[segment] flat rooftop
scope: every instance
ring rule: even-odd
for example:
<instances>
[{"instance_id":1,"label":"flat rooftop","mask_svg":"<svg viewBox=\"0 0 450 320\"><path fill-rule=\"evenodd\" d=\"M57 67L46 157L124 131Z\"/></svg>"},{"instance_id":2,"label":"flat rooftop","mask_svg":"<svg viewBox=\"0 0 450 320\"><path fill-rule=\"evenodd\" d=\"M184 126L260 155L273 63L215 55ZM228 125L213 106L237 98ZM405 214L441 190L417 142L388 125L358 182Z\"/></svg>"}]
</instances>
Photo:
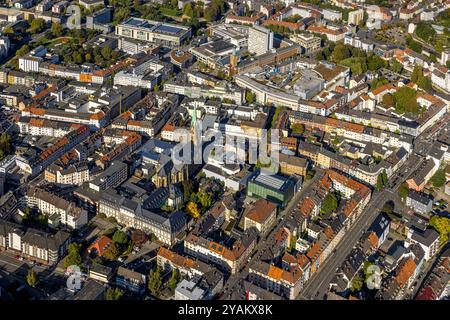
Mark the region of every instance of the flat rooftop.
<instances>
[{"instance_id":1,"label":"flat rooftop","mask_svg":"<svg viewBox=\"0 0 450 320\"><path fill-rule=\"evenodd\" d=\"M118 25L124 26L128 26L147 30L153 32L163 34L176 35L180 35L188 31L189 29L188 27L180 26L173 24L163 23L165 22L153 21L132 17Z\"/></svg>"}]
</instances>

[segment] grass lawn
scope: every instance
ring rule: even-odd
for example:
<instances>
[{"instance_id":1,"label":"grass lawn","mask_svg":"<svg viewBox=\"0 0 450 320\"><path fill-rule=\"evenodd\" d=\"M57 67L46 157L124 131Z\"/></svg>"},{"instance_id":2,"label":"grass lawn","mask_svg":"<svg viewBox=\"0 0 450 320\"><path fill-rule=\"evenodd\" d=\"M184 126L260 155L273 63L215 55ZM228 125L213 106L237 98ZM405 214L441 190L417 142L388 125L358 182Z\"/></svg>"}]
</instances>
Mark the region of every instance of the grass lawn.
<instances>
[{"instance_id":1,"label":"grass lawn","mask_svg":"<svg viewBox=\"0 0 450 320\"><path fill-rule=\"evenodd\" d=\"M175 16L177 17L182 15L182 11L179 9L174 9L162 7L160 7L159 10L162 14L170 16Z\"/></svg>"}]
</instances>

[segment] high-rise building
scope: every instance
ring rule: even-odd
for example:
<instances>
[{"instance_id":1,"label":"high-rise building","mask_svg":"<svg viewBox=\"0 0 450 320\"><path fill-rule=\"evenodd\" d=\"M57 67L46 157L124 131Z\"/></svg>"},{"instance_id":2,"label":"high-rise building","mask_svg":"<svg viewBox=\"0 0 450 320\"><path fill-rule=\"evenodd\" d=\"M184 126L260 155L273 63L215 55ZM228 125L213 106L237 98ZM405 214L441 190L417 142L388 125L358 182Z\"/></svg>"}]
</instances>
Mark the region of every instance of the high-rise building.
<instances>
[{"instance_id":1,"label":"high-rise building","mask_svg":"<svg viewBox=\"0 0 450 320\"><path fill-rule=\"evenodd\" d=\"M250 28L249 29L248 46L248 50L252 53L259 55L266 53L273 48L273 39L274 33L269 30L263 27L259 26L255 26Z\"/></svg>"},{"instance_id":2,"label":"high-rise building","mask_svg":"<svg viewBox=\"0 0 450 320\"><path fill-rule=\"evenodd\" d=\"M446 49L448 50L443 51L441 55L441 59L440 63L445 66L448 60L449 62L450 60L450 49Z\"/></svg>"},{"instance_id":3,"label":"high-rise building","mask_svg":"<svg viewBox=\"0 0 450 320\"><path fill-rule=\"evenodd\" d=\"M360 22L363 21L364 17L364 11L361 9L357 9L359 10L351 11L348 14L348 24L359 25Z\"/></svg>"}]
</instances>

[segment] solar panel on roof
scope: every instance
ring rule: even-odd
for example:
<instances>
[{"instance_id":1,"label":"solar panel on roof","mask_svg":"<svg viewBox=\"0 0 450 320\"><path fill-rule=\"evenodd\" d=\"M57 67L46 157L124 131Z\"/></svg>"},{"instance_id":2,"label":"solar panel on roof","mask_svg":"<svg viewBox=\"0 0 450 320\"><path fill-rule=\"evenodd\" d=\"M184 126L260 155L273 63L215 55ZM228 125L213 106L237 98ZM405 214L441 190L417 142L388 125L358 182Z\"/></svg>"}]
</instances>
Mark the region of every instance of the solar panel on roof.
<instances>
[{"instance_id":1,"label":"solar panel on roof","mask_svg":"<svg viewBox=\"0 0 450 320\"><path fill-rule=\"evenodd\" d=\"M273 176L265 175L261 174L254 180L264 184L273 187L277 189L282 189L280 188L284 185L285 181L280 179Z\"/></svg>"},{"instance_id":2,"label":"solar panel on roof","mask_svg":"<svg viewBox=\"0 0 450 320\"><path fill-rule=\"evenodd\" d=\"M156 31L160 31L162 32L175 34L179 33L182 29L172 26L164 25L160 25L154 30Z\"/></svg>"}]
</instances>

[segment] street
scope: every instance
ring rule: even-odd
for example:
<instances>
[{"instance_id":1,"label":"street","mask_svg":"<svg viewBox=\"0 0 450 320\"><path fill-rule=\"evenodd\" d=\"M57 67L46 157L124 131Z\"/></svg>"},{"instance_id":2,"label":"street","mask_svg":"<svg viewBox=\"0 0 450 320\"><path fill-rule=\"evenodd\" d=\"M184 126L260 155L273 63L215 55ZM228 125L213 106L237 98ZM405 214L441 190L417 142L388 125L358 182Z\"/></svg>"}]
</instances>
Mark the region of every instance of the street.
<instances>
[{"instance_id":1,"label":"street","mask_svg":"<svg viewBox=\"0 0 450 320\"><path fill-rule=\"evenodd\" d=\"M283 223L283 219L287 214L291 212L294 207L298 205L302 197L311 184L312 184L317 180L321 173L321 169L315 167L316 173L312 179L304 183L301 189L292 199L288 204L285 209L280 212L277 218L277 223L269 233L262 239L258 243L252 255L251 259L243 269L238 273L230 276L230 277L224 286L223 294L221 299L225 299L229 298L229 295L237 289L236 285L240 281L246 278L248 274L248 268L253 262L258 261L261 255L267 248L267 241L279 228Z\"/></svg>"},{"instance_id":2,"label":"street","mask_svg":"<svg viewBox=\"0 0 450 320\"><path fill-rule=\"evenodd\" d=\"M423 160L420 156L412 153L407 160L390 178L390 182L387 188L378 193L375 191L369 204L338 245L336 246L335 253L329 257L315 274L308 281L298 298L301 299L322 299L328 290L329 284L335 274L336 269L343 263L345 259L352 249L357 243L361 235L370 225L382 209L383 205L388 201L392 201L395 203L398 198L396 193L401 184L419 167ZM433 137L441 131L446 123L446 121L439 121L432 127L420 135L416 140L415 147L431 137Z\"/></svg>"}]
</instances>

